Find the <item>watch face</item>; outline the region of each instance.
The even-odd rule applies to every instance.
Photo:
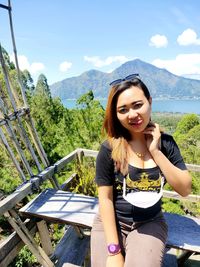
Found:
[[[110,252],[115,252],[116,248],[116,246],[115,245],[111,245],[109,246]]]
[[[108,246],[108,250],[110,254],[115,254],[119,252],[120,250],[120,245],[118,244],[111,244],[109,245]]]

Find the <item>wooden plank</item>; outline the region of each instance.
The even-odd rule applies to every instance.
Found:
[[[72,224],[80,226],[92,228],[93,219],[98,209],[98,202],[97,198],[92,197],[59,190],[51,189],[46,189],[36,198],[20,209],[20,213],[25,216],[30,217],[35,216],[33,217],[38,217],[48,221],[60,223]]]
[[[96,158],[98,154],[98,151],[86,149],[78,149],[81,150],[84,154],[84,156],[89,157],[95,157]]]
[[[182,250],[192,251],[200,253],[200,219],[194,217],[188,216],[183,216],[176,214],[168,213],[164,213],[165,218],[168,225],[168,235],[167,246],[175,248],[184,249]]]
[[[42,221],[37,222],[38,232],[39,230],[40,239],[42,246],[43,249],[48,256],[52,254],[53,252],[53,247],[51,243],[51,240],[49,234],[48,228],[46,222],[44,220],[40,220]]]
[[[71,152],[71,153],[64,157],[62,159],[58,161],[53,165],[55,169],[55,173],[57,173],[64,168],[67,164],[68,163],[70,162],[77,157],[78,153],[78,150],[77,149]]]
[[[8,266],[18,254],[21,249],[24,245],[24,242],[20,239],[19,235],[15,232],[14,232],[2,242],[0,244],[0,266]],[[37,229],[37,228],[34,222],[27,220],[26,225],[30,232],[32,234],[36,233]]]
[[[40,177],[43,181],[47,179],[50,179],[55,173],[55,166],[50,166],[48,167],[37,175],[37,177]]]
[[[72,226],[70,226],[67,230],[65,234],[57,246],[53,255],[52,256],[53,259],[57,259],[58,260],[54,263],[56,267],[60,267],[67,266],[67,267],[72,266],[77,267],[82,265],[89,249],[90,237],[86,236],[82,239],[81,239],[77,236],[76,232]]]
[[[177,260],[177,259],[176,255],[170,254],[171,253],[166,253],[163,260],[162,267],[178,267]]]
[[[186,197],[184,197],[180,196],[177,192],[173,191],[171,191],[163,190],[163,197],[175,199],[180,200],[185,200],[193,202],[200,202],[200,195],[193,195],[191,194]]]
[[[186,165],[188,169],[188,170],[196,172],[200,172],[200,165],[190,164],[186,164]]]
[[[23,185],[23,186],[16,190],[11,194],[2,200],[0,202],[0,215],[3,215],[6,211],[11,209],[26,196],[30,193],[32,188],[32,184],[29,182]]]

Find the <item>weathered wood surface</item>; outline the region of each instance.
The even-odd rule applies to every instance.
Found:
[[[32,185],[29,181],[28,183],[23,185],[22,187],[18,189],[8,196],[7,197],[0,201],[0,215],[3,215],[6,211],[11,209],[19,202],[30,193],[32,188]]]
[[[42,220],[38,222],[37,221],[37,226],[40,237],[40,239],[42,246],[43,249],[48,256],[52,254],[54,250],[51,242],[51,238],[50,237],[49,232],[46,221]]]
[[[27,245],[30,250],[34,255],[39,263],[43,265],[41,266],[48,267],[54,267],[54,265],[49,258],[45,252],[39,245],[31,234],[18,215],[14,210],[12,210],[8,212],[4,214],[4,215],[13,228],[17,233],[25,244]]]
[[[79,226],[88,227],[92,226],[93,219],[98,209],[98,201],[96,198],[64,191],[52,189],[47,189],[41,193],[38,197],[30,202],[22,208],[20,210],[20,214],[31,217],[32,216],[39,217],[48,221],[55,222],[70,224],[74,224]]]
[[[187,163],[186,165],[189,171],[200,172],[200,165],[190,164]]]
[[[163,190],[163,197],[175,199],[180,200],[185,200],[193,202],[200,202],[200,195],[193,195],[191,194],[186,197],[183,197],[176,192],[175,191],[171,191]]]
[[[177,259],[176,255],[166,253],[163,260],[162,267],[178,267],[177,260]]]
[[[77,149],[71,152],[71,153],[64,157],[60,160],[58,161],[54,164],[55,172],[56,173],[57,171],[57,173],[63,169],[67,164],[68,163],[72,161],[73,159],[77,158],[77,157],[79,150],[80,149]]]
[[[79,153],[83,152],[83,155],[87,157],[92,157],[96,158],[98,154],[98,151],[86,149],[82,149],[80,148],[78,149]]]
[[[164,215],[168,225],[168,236],[167,245],[171,247],[183,249],[189,251],[199,252],[200,254],[200,219],[194,217],[188,216],[183,216],[176,214],[168,213],[164,213]]]
[[[70,226],[67,230],[65,234],[55,249],[55,251],[52,256],[52,259],[54,259],[56,267],[60,267],[67,266],[65,267],[72,266],[82,266],[83,263],[87,253],[89,249],[90,237],[86,236],[82,239],[79,238],[76,232],[72,226]]]
[[[0,244],[0,266],[8,266],[18,254],[21,249],[24,245],[24,243],[15,231],[9,237],[2,242]],[[29,230],[31,234],[32,234],[36,233],[37,229],[35,222],[27,221],[26,224],[26,226]]]

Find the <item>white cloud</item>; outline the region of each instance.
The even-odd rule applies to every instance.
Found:
[[[43,70],[45,69],[43,68],[45,68],[43,63],[37,62],[33,62],[30,66],[30,72],[33,74],[35,74]]]
[[[30,63],[29,62],[27,57],[23,55],[18,55],[18,59],[19,67],[22,71],[26,69],[27,70],[32,74],[36,74],[36,73],[41,71],[45,69],[45,68],[44,64],[40,62],[36,62]],[[15,62],[13,53],[11,56],[10,54],[10,60],[14,62]]]
[[[182,34],[178,36],[177,40],[178,44],[183,46],[194,45],[200,45],[200,38],[198,38],[196,32],[192,29],[188,29],[184,31],[183,32]]]
[[[118,63],[122,64],[129,60],[127,57],[123,56],[110,56],[103,60],[98,56],[88,57],[89,56],[84,56],[84,60],[91,63],[96,67],[101,68],[101,67],[110,65],[115,62],[120,62]]]
[[[168,45],[168,41],[166,36],[165,35],[161,35],[157,34],[151,37],[149,45],[151,46],[155,46],[157,48],[166,47]]]
[[[160,59],[156,59],[151,63],[154,65],[160,68],[164,68],[171,72],[172,73],[183,76],[186,75],[194,76],[198,77],[199,74],[200,76],[200,53],[195,53],[191,54],[181,54],[177,55],[175,59],[165,60]]]
[[[59,70],[62,72],[66,72],[71,68],[72,64],[73,63],[65,61],[63,62],[59,65]]]

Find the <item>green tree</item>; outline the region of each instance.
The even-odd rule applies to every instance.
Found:
[[[32,95],[35,89],[35,87],[33,81],[33,80],[29,71],[28,70],[24,70],[22,73],[22,81],[26,91],[26,93],[30,93]]]
[[[2,46],[1,48],[5,64],[7,66],[8,70],[9,71],[16,68],[15,67],[15,66],[13,62],[9,60],[11,59],[10,58],[8,53]],[[2,71],[0,67],[0,73]]]
[[[185,162],[195,164],[200,164],[200,120],[198,116],[194,114],[188,114],[184,116],[183,117],[178,124],[176,130],[174,134],[174,137],[181,151],[184,158]]]
[[[194,114],[187,114],[182,117],[182,118],[179,122],[176,128],[176,133],[175,131],[174,137],[178,136],[177,135],[189,133],[188,132],[191,128],[192,130],[192,128],[200,123],[200,119],[199,119],[198,115]]]
[[[40,74],[38,78],[38,79],[35,90],[35,94],[39,94],[43,96],[48,96],[46,97],[51,98],[51,94],[49,86],[47,80],[46,76],[44,74]]]
[[[101,130],[104,114],[104,110],[99,101],[95,100],[94,97],[93,93],[90,89],[90,91],[82,96],[77,100],[78,110],[79,110],[78,117],[77,124],[79,128],[79,132],[80,134],[79,136],[82,140],[84,147],[97,149],[99,146],[100,141],[101,143]]]

